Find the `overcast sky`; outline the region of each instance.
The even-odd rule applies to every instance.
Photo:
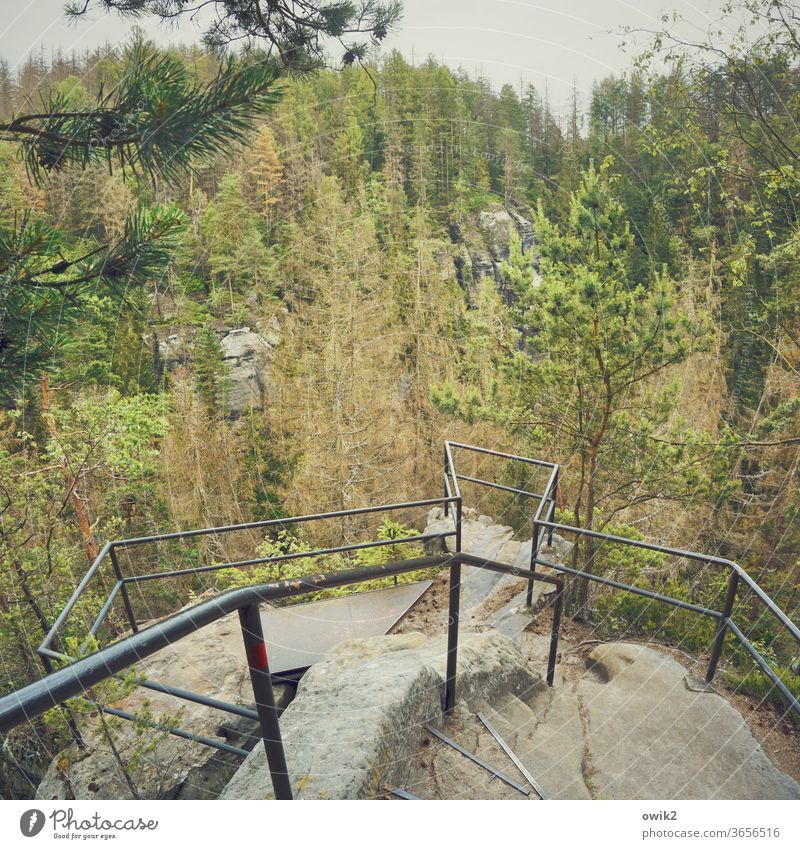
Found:
[[[609,73],[623,71],[630,65],[630,55],[618,50],[619,38],[608,31],[627,25],[648,28],[655,27],[662,12],[676,10],[693,23],[699,36],[717,16],[707,10],[720,8],[721,0],[633,0],[550,0],[541,4],[530,0],[405,0],[405,16],[400,30],[385,44],[387,49],[396,48],[418,61],[431,54],[453,67],[461,66],[470,72],[480,70],[498,85],[508,82],[518,85],[521,78],[543,88],[546,79],[554,101],[566,103],[573,78],[582,92],[590,90],[592,81]],[[63,15],[64,0],[0,0],[0,54],[15,66],[32,50],[60,48],[67,52],[125,39],[131,24],[117,16],[97,12],[78,24],[68,24]],[[202,30],[187,21],[178,31],[143,21],[144,28],[158,43],[198,40]]]

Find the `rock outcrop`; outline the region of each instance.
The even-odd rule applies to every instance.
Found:
[[[404,786],[409,777],[410,758],[422,735],[424,723],[441,724],[446,661],[445,636],[427,639],[422,634],[407,634],[350,641],[340,644],[306,674],[299,686],[297,697],[282,716],[281,725],[285,750],[296,799],[371,799],[386,786]],[[508,693],[525,697],[544,686],[511,641],[496,633],[463,635],[458,648],[458,701],[469,703],[494,699]],[[220,797],[226,799],[264,799],[273,795],[264,749],[260,745],[253,750]]]
[[[271,358],[274,346],[277,342],[277,334],[262,334],[252,331],[248,326],[229,331],[220,340],[227,372],[229,386],[225,396],[225,407],[231,416],[238,417],[250,410],[262,410],[265,405],[265,393],[264,370]]]
[[[457,278],[465,289],[472,303],[476,299],[475,284],[486,277],[494,280],[498,290],[508,303],[514,295],[504,287],[501,272],[502,263],[508,260],[510,255],[510,232],[515,231],[519,235],[523,250],[528,251],[535,247],[535,235],[533,223],[517,211],[497,203],[483,210],[462,227],[452,222],[449,228],[451,238],[456,247],[453,259]],[[536,264],[533,271],[538,275]]]
[[[274,350],[281,340],[278,319],[274,318],[265,330],[246,327],[217,330],[226,372],[225,408],[231,418],[239,418],[250,410],[263,410],[267,402],[269,370]],[[180,367],[191,369],[197,332],[196,327],[181,327],[155,335],[159,358],[169,373]]]
[[[744,718],[728,701],[712,691],[694,687],[683,666],[665,654],[642,645],[617,643],[597,646],[588,656],[589,668],[575,690],[587,713],[587,741],[592,781],[596,795],[604,798],[639,799],[800,799],[800,785],[777,770],[754,738]]]
[[[645,646],[627,643],[601,644],[583,657],[573,653],[569,660],[578,661],[580,668],[562,671],[555,688],[536,688],[525,694],[505,693],[476,707],[483,712],[551,799],[800,799],[800,785],[775,767],[752,735],[743,717],[722,697],[710,690],[694,688],[686,670],[668,655]],[[444,747],[432,747],[429,739],[415,756],[407,789],[422,798],[520,798],[518,792],[488,781],[489,775]],[[447,732],[462,745],[519,780],[519,775],[474,713],[459,711]],[[565,645],[564,654],[574,651]]]

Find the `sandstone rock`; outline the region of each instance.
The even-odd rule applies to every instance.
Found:
[[[227,411],[236,418],[251,409],[263,409],[265,387],[263,377],[264,369],[272,354],[272,348],[265,338],[247,327],[230,330],[220,340],[225,362],[228,367],[229,387],[225,398]]]
[[[484,239],[493,261],[498,264],[509,258],[509,233],[511,229],[515,229],[515,223],[508,211],[504,207],[499,206],[479,213],[477,221],[478,228]]]
[[[471,270],[473,281],[478,281],[487,277],[497,280],[498,272],[490,255],[480,252],[476,252],[472,255]]]
[[[419,742],[424,723],[440,724],[446,661],[446,642],[444,636],[428,640],[419,633],[342,642],[306,674],[299,686],[297,697],[283,715],[281,725],[287,760],[297,798],[357,799],[374,797],[385,785],[402,786],[407,779],[411,756]],[[507,692],[525,696],[542,686],[539,676],[529,669],[518,649],[506,638],[494,633],[463,635],[459,644],[458,701],[475,704]],[[271,797],[272,791],[264,748],[256,747],[220,796],[226,799],[256,799]]]
[[[598,796],[619,799],[800,799],[800,785],[777,770],[759,745],[741,714],[724,699],[715,693],[687,689],[685,669],[669,656],[637,644],[615,643],[598,646],[589,655],[590,673],[580,681],[577,691],[588,714],[588,749],[591,760],[592,779]]]
[[[509,210],[509,214],[515,225],[520,236],[522,249],[526,252],[530,250],[535,245],[535,233],[533,223],[514,210]]]
[[[227,371],[228,383],[225,401],[228,412],[235,419],[252,409],[263,409],[266,402],[265,396],[268,388],[268,367],[272,359],[274,348],[280,343],[280,326],[276,316],[265,329],[255,330],[248,327],[217,331]],[[193,327],[182,327],[166,334],[160,333],[155,337],[159,355],[167,371],[171,372],[180,367],[191,368],[197,329]]]

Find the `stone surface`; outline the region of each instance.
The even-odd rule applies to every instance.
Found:
[[[741,714],[714,692],[695,692],[686,688],[686,670],[666,654],[636,644],[616,643],[601,645],[590,652],[576,673],[567,669],[555,688],[537,687],[523,693],[506,692],[470,708],[480,709],[552,799],[800,799],[800,786],[774,766],[753,737]],[[407,789],[423,798],[520,798],[517,792],[487,781],[487,775],[444,748],[425,740],[413,758]],[[462,710],[449,727],[448,735],[518,781],[522,778],[474,714]]]
[[[477,219],[477,225],[494,262],[499,263],[509,258],[509,231],[516,229],[514,220],[506,209],[499,205],[479,213]]]
[[[264,336],[253,331],[248,326],[230,331],[220,339],[225,364],[228,368],[229,387],[225,397],[226,408],[232,416],[236,417],[245,413],[250,409],[263,409],[265,388],[263,371],[272,354],[272,347]]]
[[[264,409],[268,385],[268,371],[274,349],[280,343],[280,326],[276,316],[267,327],[260,329],[245,327],[230,329],[221,329],[217,331],[227,371],[228,384],[225,399],[226,409],[231,417],[238,418],[251,409]],[[193,327],[180,327],[166,333],[160,332],[156,337],[160,358],[168,372],[182,366],[191,368],[197,329]]]
[[[671,657],[641,645],[617,643],[597,646],[589,655],[590,669],[576,688],[588,714],[588,749],[590,753],[593,782],[598,796],[622,799],[779,799],[800,798],[799,784],[778,771],[755,740],[742,715],[723,698],[712,692],[699,692],[686,688],[686,670]]]
[[[386,786],[405,786],[412,755],[421,738],[423,723],[441,724],[446,658],[445,636],[429,639],[417,633],[344,642],[310,670],[300,683],[297,697],[283,715],[281,725],[288,766],[297,798],[357,799],[374,797]],[[458,691],[459,703],[476,704],[509,692],[524,696],[544,686],[512,643],[497,633],[463,635],[459,644]],[[221,795],[226,799],[255,799],[271,797],[272,791],[265,753],[261,746],[255,748]]]
[[[484,278],[493,280],[502,296],[509,302],[514,295],[503,288],[501,276],[501,264],[510,257],[510,231],[515,230],[520,237],[522,246],[525,251],[535,248],[535,234],[532,222],[516,210],[497,203],[489,206],[461,224],[452,221],[449,226],[450,236],[455,246],[451,259],[458,280],[466,292],[470,305],[474,307],[477,303],[476,284]],[[534,273],[538,281],[538,260],[534,266]]]

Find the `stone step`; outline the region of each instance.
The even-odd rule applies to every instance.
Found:
[[[340,644],[302,678],[297,696],[281,717],[281,729],[296,799],[372,799],[388,786],[410,789],[412,756],[423,738],[423,724],[443,725],[442,706],[446,660],[445,636],[429,639],[420,634],[404,634],[350,641]],[[465,634],[460,638],[458,657],[458,698],[461,711],[478,700],[500,698],[509,691],[523,694],[544,686],[539,676],[529,668],[520,652],[510,641],[495,632],[484,634]],[[273,794],[264,749],[260,745],[253,750],[220,797],[227,799],[265,799]]]

